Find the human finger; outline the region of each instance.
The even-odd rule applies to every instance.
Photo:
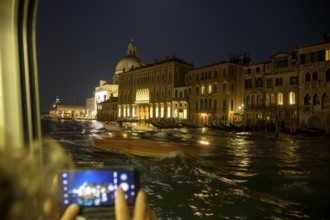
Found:
[[[135,203],[134,212],[133,220],[141,220],[145,219],[148,210],[147,207],[147,198],[146,193],[142,190],[141,189],[138,193]]]
[[[76,204],[71,204],[65,211],[61,219],[62,220],[73,220],[78,216],[80,209],[80,207]]]
[[[115,203],[115,212],[116,220],[128,220],[130,219],[129,210],[127,203],[125,199],[125,195],[124,192],[121,187],[119,187],[116,192]]]
[[[156,213],[148,207],[147,206],[148,212],[147,210],[147,215],[146,219],[151,220],[157,220],[158,219]]]

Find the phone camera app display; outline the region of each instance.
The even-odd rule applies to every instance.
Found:
[[[125,198],[129,204],[134,204],[136,193],[136,189],[134,171],[128,170],[90,170],[88,171],[64,172],[60,173],[60,178],[62,187],[63,195],[63,204],[67,205],[75,203],[81,206],[103,206],[114,205],[115,193],[118,187],[121,187],[125,193]]]

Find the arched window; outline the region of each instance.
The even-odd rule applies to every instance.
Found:
[[[164,116],[164,106],[161,106],[160,112],[161,110],[160,114],[160,117],[163,118]]]
[[[261,96],[259,93],[256,97],[256,103],[259,107],[261,104]]]
[[[308,71],[305,75],[305,82],[307,82],[311,81],[311,76],[309,72]]]
[[[227,91],[227,83],[223,83],[223,91]]]
[[[252,95],[251,98],[251,106],[254,107],[255,105],[255,95]]]
[[[213,74],[214,78],[216,78],[218,77],[218,73],[216,69],[214,72],[214,76]]]
[[[208,86],[208,94],[211,94],[212,92],[212,85],[210,83]]]
[[[155,117],[158,118],[159,118],[159,107],[157,106],[155,110]]]
[[[320,102],[318,94],[314,94],[313,99],[313,105],[320,105]]]
[[[322,96],[322,98],[321,102],[322,106],[325,105],[329,105],[330,104],[330,100],[328,94],[324,93]]]
[[[296,101],[295,92],[290,92],[289,95],[289,104],[292,105],[296,104]]]
[[[328,83],[330,80],[330,69],[328,69],[325,74],[325,79]]]
[[[318,72],[314,71],[312,75],[312,81],[317,81],[318,79]]]
[[[201,90],[201,94],[204,95],[205,93],[205,87],[206,86],[202,85]]]
[[[270,104],[270,96],[267,92],[265,95],[265,102],[266,106],[269,106]]]
[[[213,89],[214,93],[218,92],[217,91],[217,84],[214,84]]]
[[[276,95],[272,94],[270,96],[270,101],[271,105],[275,105],[275,96]]]
[[[304,105],[310,105],[311,103],[311,98],[309,94],[306,94],[304,98]]]
[[[250,107],[251,103],[250,102],[250,97],[248,94],[245,98],[245,105],[249,107]]]
[[[283,93],[278,93],[277,96],[277,104],[279,105],[283,105]]]

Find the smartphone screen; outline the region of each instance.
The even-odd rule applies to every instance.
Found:
[[[118,187],[121,187],[125,193],[125,198],[130,206],[134,204],[138,186],[137,183],[137,172],[133,169],[109,169],[105,170],[87,170],[65,171],[60,172],[59,176],[60,178],[60,183],[62,190],[63,205],[66,206],[75,203],[81,206],[113,206],[115,201],[115,193]]]

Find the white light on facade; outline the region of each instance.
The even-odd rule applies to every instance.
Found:
[[[135,118],[136,116],[136,112],[134,107],[132,110],[132,117]]]
[[[294,92],[290,92],[289,95],[289,103],[290,105],[294,105],[296,103],[295,100],[295,93]]]
[[[161,110],[161,116],[159,117],[163,118],[164,116],[164,107],[162,105]]]
[[[174,111],[174,118],[177,118],[178,116],[178,110],[176,108]]]
[[[183,118],[186,119],[187,119],[187,110],[185,108],[183,111]]]

